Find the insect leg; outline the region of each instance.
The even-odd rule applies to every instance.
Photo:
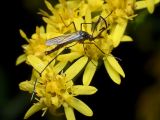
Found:
[[[76,43],[65,48],[69,48],[74,46],[79,42],[76,42]]]
[[[92,37],[93,35],[93,34],[101,19],[103,20],[105,24],[105,28],[106,30],[108,26],[106,20],[105,19],[112,14],[113,11],[111,11],[105,18],[101,16],[100,15],[96,23],[94,29],[93,27]],[[103,29],[104,29],[103,27],[102,30]],[[100,28],[100,30],[101,30],[101,29]],[[105,30],[103,30],[103,31],[104,31]],[[102,33],[102,32],[101,31],[101,33]]]
[[[39,74],[40,76],[41,78],[41,76],[44,71],[53,61],[54,60],[57,58],[60,53],[56,55],[53,59],[48,62],[48,63]],[[34,97],[35,93],[36,83],[37,85],[38,77],[35,81],[33,89],[33,93],[32,94],[30,102],[31,101],[32,101]],[[63,52],[63,51],[62,50],[62,52]]]
[[[87,55],[86,50],[84,44],[83,42],[83,44],[84,52],[87,57]],[[89,58],[91,57],[88,57],[95,67],[97,67],[97,65],[94,65],[96,64],[92,61],[93,60]],[[89,43],[88,42],[88,44],[89,44]]]
[[[97,35],[98,37],[107,27],[107,23],[105,19],[101,16],[99,16],[99,18],[94,27],[92,33],[92,37],[96,28],[100,22],[101,18],[103,20],[105,24],[105,29],[104,27],[101,29],[99,30],[101,31],[102,29],[102,32],[100,32],[101,33]]]
[[[66,25],[61,15],[60,16],[60,17],[62,21],[66,28],[67,27],[68,27],[73,24],[75,31],[77,31],[75,24],[73,21],[68,25]]]
[[[45,54],[48,55],[56,51],[64,46],[66,44],[62,44],[58,45],[54,48],[48,51],[45,51]]]
[[[94,42],[86,42],[83,44],[93,44],[104,54],[106,53],[100,49]]]
[[[122,61],[120,58],[116,57],[111,54],[107,54],[96,45],[96,43],[94,43],[95,41],[91,42],[86,42],[83,44],[94,44],[98,50],[102,52],[104,55],[108,55],[113,57],[120,61]],[[86,53],[86,52],[85,51],[85,53]]]

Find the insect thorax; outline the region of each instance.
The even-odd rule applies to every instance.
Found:
[[[87,39],[92,40],[93,38],[93,36],[88,33],[84,31],[79,31],[79,33],[81,40],[86,40]]]

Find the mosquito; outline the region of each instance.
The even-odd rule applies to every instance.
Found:
[[[82,25],[85,24],[93,24],[91,23],[81,23],[81,30],[77,31],[76,26],[75,28],[75,24],[76,23],[72,22],[68,25],[65,24],[63,20],[62,20],[65,26],[67,27],[71,25],[72,23],[74,27],[76,32],[71,33],[62,35],[57,37],[55,37],[46,41],[46,45],[48,46],[57,45],[56,47],[49,51],[46,51],[45,54],[47,55],[55,51],[68,44],[76,41],[80,43],[84,43],[84,41],[88,39],[90,41],[92,41],[96,39],[96,38],[100,38],[102,36],[100,36],[103,31],[107,28],[107,24],[105,18],[104,19],[101,15],[96,23],[94,28],[92,34],[90,34],[87,32],[82,30]],[[106,27],[101,28],[101,29],[100,33],[96,36],[94,38],[93,34],[97,26],[101,19],[104,21]]]
[[[71,33],[67,34],[66,34],[52,38],[48,40],[47,40],[45,44],[48,46],[57,45],[56,47],[48,51],[45,51],[45,54],[48,55],[54,52],[63,47],[64,47],[64,46],[77,41],[76,45],[78,43],[82,43],[84,48],[84,44],[89,44],[93,44],[104,54],[105,54],[96,44],[92,42],[92,43],[91,42],[87,43],[84,43],[85,40],[93,41],[97,38],[101,38],[101,36],[102,32],[106,30],[108,25],[107,24],[106,20],[105,20],[108,16],[112,14],[112,12],[110,12],[105,18],[101,16],[99,16],[99,18],[95,24],[94,28],[93,29],[92,34],[90,34],[87,32],[82,30],[82,26],[85,24],[94,24],[92,23],[81,23],[80,29],[79,31],[77,30],[74,22],[73,21],[68,25],[67,26],[60,15],[60,17],[62,21],[65,26],[66,27],[70,27],[68,26],[73,25],[76,32]],[[94,37],[93,35],[96,28],[100,22],[102,19],[105,25],[105,27],[103,27],[99,30],[100,32]],[[40,76],[43,72],[51,63],[58,55],[56,55],[46,66],[46,67],[41,71]],[[65,47],[67,48],[71,47],[70,45],[69,47]]]
[[[105,54],[96,44],[92,42],[93,43],[84,43],[85,40],[93,41],[94,40],[97,38],[101,38],[101,34],[106,30],[108,25],[107,24],[106,20],[105,20],[112,12],[106,17],[105,18],[101,16],[99,16],[99,18],[95,24],[94,28],[93,29],[92,34],[90,34],[87,32],[82,30],[82,26],[85,24],[94,24],[92,23],[81,23],[80,29],[79,31],[77,30],[74,22],[72,22],[68,25],[67,26],[60,15],[62,21],[65,26],[65,27],[69,27],[72,24],[74,26],[75,32],[67,34],[66,34],[52,38],[48,40],[47,40],[45,44],[48,46],[57,45],[56,47],[48,51],[45,51],[45,54],[48,55],[56,51],[64,46],[77,41],[76,45],[78,43],[82,43],[84,48],[84,44],[93,44],[104,54]],[[100,22],[102,20],[103,20],[105,25],[105,27],[103,27],[98,31],[100,31],[97,36],[94,37],[93,34],[96,28]],[[40,73],[40,77],[43,72],[52,62],[58,55],[56,55],[45,67]],[[34,96],[36,84],[37,83],[37,79],[36,79],[33,90],[33,93],[31,99],[32,100]]]

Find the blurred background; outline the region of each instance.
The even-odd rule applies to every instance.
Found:
[[[94,112],[94,117],[86,117],[75,111],[76,116],[77,120],[99,120],[102,118],[106,120],[160,120],[160,6],[156,6],[154,14],[148,14],[147,10],[136,11],[139,15],[136,19],[129,24],[127,30],[127,34],[131,36],[134,40],[134,42],[127,43],[123,43],[117,48],[113,51],[113,55],[122,59],[120,62],[121,65],[126,74],[126,78],[122,80],[121,86],[114,84],[108,76],[104,66],[98,69],[94,78],[92,85],[94,85],[98,88],[98,92],[94,95],[90,96],[82,96],[81,99],[85,102],[91,107]],[[27,42],[22,39],[19,33],[19,28],[23,29],[29,38],[35,31],[35,27],[44,24],[42,20],[41,21],[41,16],[37,14],[40,8],[46,9],[45,5],[43,0],[15,0],[13,1],[5,1],[1,2],[1,26],[0,24],[1,32],[1,45],[0,50],[1,54],[0,61],[0,120],[22,120],[25,113],[32,104],[30,101],[30,95],[24,92],[19,90],[18,84],[22,81],[30,79],[31,68],[25,64],[22,64],[18,66],[15,66],[15,62],[17,57],[23,53],[21,46]],[[65,116],[59,117],[54,117],[47,113],[45,117],[41,117],[41,111],[29,118],[29,120],[37,119],[42,120],[52,120],[63,119]],[[50,0],[53,4],[58,2],[54,0]]]

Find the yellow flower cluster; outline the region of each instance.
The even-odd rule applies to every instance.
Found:
[[[64,110],[67,120],[75,120],[73,108],[74,109],[87,116],[92,116],[93,114],[92,110],[83,102],[74,97],[80,95],[89,95],[94,94],[97,90],[96,88],[90,85],[92,79],[96,71],[97,67],[103,63],[110,77],[115,83],[120,84],[121,82],[121,77],[125,77],[125,73],[119,64],[116,57],[114,57],[111,53],[113,49],[120,45],[121,42],[128,42],[133,40],[130,36],[125,35],[125,30],[129,21],[133,19],[138,15],[133,13],[137,10],[144,8],[147,8],[150,13],[153,13],[155,4],[159,4],[160,0],[145,0],[141,1],[131,0],[75,0],[69,1],[63,0],[59,0],[59,4],[58,4],[53,7],[49,2],[45,0],[45,4],[50,11],[51,15],[46,12],[47,11],[40,10],[39,14],[43,15],[43,19],[47,26],[36,27],[36,32],[29,39],[24,32],[20,30],[21,35],[28,43],[22,46],[24,50],[24,54],[20,55],[17,59],[16,64],[18,65],[24,62],[32,66],[33,66],[33,70],[31,79],[20,83],[19,86],[21,90],[30,92],[33,96],[35,94],[36,103],[27,111],[24,118],[26,119],[36,112],[40,110],[44,111],[42,115],[48,110],[56,113],[58,109],[60,109],[63,105]],[[84,71],[82,81],[83,85],[76,85],[76,81],[74,79],[82,70]],[[49,45],[45,44],[49,41],[52,42],[56,41],[57,44]],[[54,50],[51,54],[46,55],[46,51]],[[84,36],[79,33],[85,33],[89,36]]]
[[[38,102],[31,107],[27,112],[24,118],[25,119],[26,119],[36,112],[40,110],[40,109],[44,110],[44,114],[47,110],[55,111],[63,105],[64,109],[67,119],[75,119],[73,108],[77,110],[81,113],[87,116],[92,116],[93,113],[91,109],[83,102],[75,97],[75,96],[82,95],[89,95],[94,94],[97,90],[95,87],[91,86],[78,85],[74,85],[73,81],[68,77],[66,72],[58,74],[62,69],[65,64],[64,62],[63,66],[61,62],[56,65],[52,64],[54,66],[50,66],[42,73],[41,77],[37,75],[37,71],[34,71],[32,77],[30,81],[25,81],[20,83],[20,89],[24,91],[29,91],[31,94],[33,91],[33,87],[35,83],[35,79],[38,79],[34,92],[35,92],[37,99]],[[29,55],[27,58],[28,60],[39,73],[42,69],[42,68],[46,66],[46,64],[37,57],[33,56],[34,55]]]

